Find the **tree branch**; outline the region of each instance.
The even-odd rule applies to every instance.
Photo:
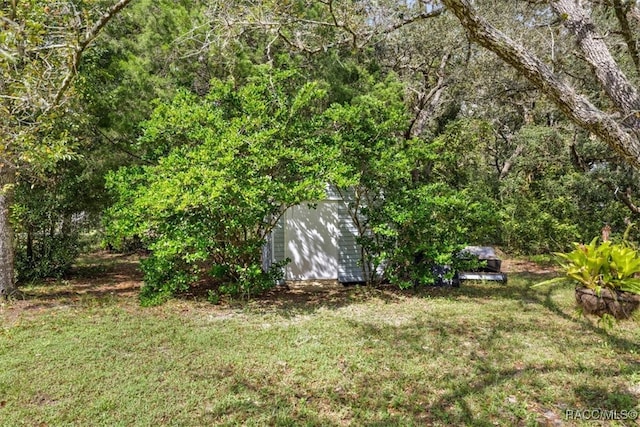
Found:
[[[506,160],[504,164],[500,170],[499,180],[502,180],[506,178],[517,158],[521,155],[525,148],[524,144],[519,144],[516,148],[510,157]]]
[[[369,31],[358,32],[337,18],[333,0],[326,1],[318,1],[326,6],[331,17],[331,22],[311,20],[304,18],[290,17],[290,22],[306,25],[307,24],[326,27],[333,27],[341,30],[348,34],[344,39],[317,47],[311,47],[305,44],[300,40],[293,40],[284,34],[281,30],[283,24],[279,22],[261,22],[257,25],[268,27],[278,27],[277,33],[284,42],[291,47],[303,52],[314,54],[332,49],[340,46],[349,45],[356,49],[362,49],[376,36],[380,36],[389,34],[405,26],[409,25],[418,21],[440,16],[446,10],[442,7],[428,12],[423,12],[383,27],[381,26]],[[234,24],[244,24],[241,22],[234,22]]]
[[[406,139],[418,136],[423,132],[428,119],[432,116],[440,102],[442,94],[447,85],[445,70],[451,55],[449,51],[441,58],[441,62],[437,74],[437,81],[428,93],[420,93],[419,95],[416,115],[411,121],[408,129],[405,135]]]
[[[132,157],[143,162],[148,165],[153,165],[154,163],[146,159],[139,155],[134,153],[127,149],[123,147],[116,141],[112,138],[106,134],[98,127],[94,126],[92,129],[95,136],[101,137],[113,145],[115,148]]]
[[[587,11],[577,2],[573,0],[553,0],[551,4],[552,9],[562,19],[564,26],[572,32],[576,39],[577,44],[607,95],[625,116],[629,115],[632,120],[630,124],[636,130],[640,129],[640,123],[633,113],[640,111],[640,95],[619,67],[607,47],[601,34],[599,34]]]
[[[627,162],[635,167],[640,169],[640,142],[636,133],[639,129],[630,128],[617,122],[614,117],[600,110],[583,96],[578,94],[572,87],[560,78],[544,63],[537,57],[491,25],[477,13],[468,0],[442,0],[448,9],[454,13],[468,33],[470,38],[497,55],[504,61],[512,66],[550,98],[553,103],[566,114],[568,118],[581,127],[591,132],[605,142]]]
[[[78,68],[84,52],[91,43],[112,18],[113,18],[133,0],[119,0],[117,3],[110,7],[86,33],[84,37],[73,51],[70,62],[68,66],[66,74],[52,101],[44,112],[45,114],[60,104],[63,97],[70,87],[74,77],[76,76]]]
[[[640,214],[640,207],[638,206],[632,201],[631,189],[629,186],[624,193],[614,183],[604,177],[595,175],[595,179],[600,183],[606,187],[613,193],[614,197],[618,198],[633,214]],[[577,151],[576,144],[572,143],[570,147],[572,162],[577,169],[582,172],[588,173],[590,169],[589,165],[584,160]]]
[[[403,27],[418,21],[427,19],[439,16],[444,12],[445,8],[440,8],[428,12],[424,12],[404,20],[403,20],[384,29],[381,33],[384,34],[390,33]]]
[[[627,12],[630,8],[629,4],[623,5],[621,0],[613,0],[614,9],[621,31],[624,40],[627,45],[627,48],[635,66],[636,72],[640,76],[640,57],[633,34],[627,16]]]

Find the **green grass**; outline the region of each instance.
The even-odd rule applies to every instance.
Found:
[[[0,426],[30,425],[144,425],[381,425],[540,425],[563,419],[566,409],[601,408],[615,410],[640,409],[640,337],[637,320],[624,322],[611,331],[601,329],[594,319],[575,317],[572,290],[529,288],[539,277],[513,274],[508,284],[467,283],[461,289],[405,293],[354,288],[320,300],[303,298],[260,301],[227,307],[212,306],[196,301],[174,301],[162,307],[142,309],[133,300],[110,295],[84,296],[54,304],[43,298],[44,288],[34,287],[26,291],[50,303],[17,312],[10,302],[0,309]]]
[[[552,254],[539,254],[535,255],[531,255],[524,257],[527,260],[535,263],[543,267],[550,267],[558,265],[558,257]]]

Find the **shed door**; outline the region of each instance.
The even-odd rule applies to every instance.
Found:
[[[311,280],[338,279],[338,248],[339,234],[338,201],[323,201],[318,203],[316,209],[308,208],[306,204],[291,207],[285,214],[285,254],[291,261],[286,268],[286,280]]]

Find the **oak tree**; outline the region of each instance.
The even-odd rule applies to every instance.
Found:
[[[64,130],[52,132],[57,121],[69,110],[73,111],[73,86],[83,55],[110,20],[129,4],[132,0],[121,0],[106,6],[104,2],[90,0],[81,2],[61,1],[42,2],[11,0],[0,4],[0,255],[0,296],[6,296],[14,291],[15,285],[13,242],[13,233],[10,217],[13,190],[17,177],[25,168],[36,167],[45,168],[53,166],[57,161],[72,156],[73,150]]]

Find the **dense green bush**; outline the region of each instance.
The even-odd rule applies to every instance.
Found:
[[[546,197],[542,198],[540,194],[528,194],[516,194],[504,199],[500,212],[500,219],[501,243],[512,252],[524,254],[537,254],[565,250],[571,242],[581,239],[581,225],[575,220],[580,216],[575,212],[576,206],[567,195],[554,198]]]
[[[403,287],[434,284],[435,278],[433,267],[439,265],[454,265],[457,261],[454,255],[463,247],[485,231],[488,218],[492,217],[490,206],[482,197],[475,197],[473,192],[457,185],[462,179],[455,176],[474,171],[459,170],[458,164],[460,157],[469,153],[462,149],[457,153],[450,149],[453,144],[442,139],[431,140],[407,137],[409,118],[401,86],[392,75],[384,82],[371,85],[363,95],[354,98],[348,103],[332,105],[325,115],[329,121],[327,128],[332,130],[330,140],[341,152],[341,160],[349,171],[335,183],[346,193],[352,193],[354,201],[350,204],[351,216],[357,218],[358,239],[363,249],[361,262],[370,282],[385,280]]]
[[[158,105],[151,119],[146,123],[139,145],[150,165],[124,168],[108,177],[109,186],[117,197],[117,203],[109,210],[106,222],[108,239],[116,246],[137,235],[152,253],[144,262],[145,284],[141,297],[144,304],[158,303],[198,282],[212,282],[223,293],[251,295],[275,284],[274,278],[260,271],[261,249],[267,235],[288,206],[323,197],[327,172],[336,167],[336,151],[322,146],[317,137],[317,119],[324,92],[318,83],[298,84],[295,73],[261,69],[244,85],[238,86],[232,81],[214,81],[207,97],[198,97],[186,92],[179,93],[172,102]]]
[[[455,191],[440,183],[422,185],[414,189],[402,192],[391,193],[384,203],[374,209],[365,209],[366,214],[370,216],[373,235],[363,237],[362,241],[366,248],[380,258],[379,262],[385,266],[384,277],[401,287],[408,287],[434,284],[435,280],[434,267],[449,265],[453,273],[464,261],[455,256],[461,249],[469,243],[469,230],[473,228],[485,212],[485,208],[482,204],[472,201],[465,191]]]
[[[378,266],[385,265],[385,278],[403,286],[434,282],[431,270],[414,266],[417,256],[431,264],[452,263],[452,257],[468,240],[468,233],[485,209],[467,191],[439,181],[436,175],[424,172],[443,162],[442,145],[405,137],[408,118],[400,84],[391,76],[379,85],[371,82],[363,95],[326,108],[320,83],[298,84],[295,72],[261,71],[244,85],[214,80],[211,93],[203,98],[182,91],[171,103],[159,105],[145,127],[139,146],[150,165],[124,168],[110,176],[108,182],[118,200],[107,216],[107,235],[114,246],[138,236],[152,254],[142,263],[146,281],[141,296],[143,304],[157,304],[197,283],[214,285],[214,296],[224,294],[249,296],[271,287],[282,278],[283,263],[263,272],[260,257],[265,238],[287,207],[324,198],[325,183],[330,182],[343,191],[357,195],[350,207],[354,216],[363,220],[358,223],[359,240],[363,248],[362,264],[373,282]]]
[[[26,282],[49,277],[59,278],[68,272],[81,250],[79,234],[75,232],[68,232],[63,234],[58,232],[53,235],[39,234],[32,235],[30,240],[25,236],[20,235],[17,240],[17,248],[15,258],[15,265],[17,272],[17,281]]]
[[[85,159],[70,160],[59,164],[56,172],[48,172],[47,175],[22,174],[15,189],[15,202],[12,208],[12,219],[15,229],[15,263],[18,282],[24,282],[49,277],[60,277],[67,272],[78,255],[85,247],[86,239],[82,235],[99,225],[98,215],[105,201],[100,195],[102,193],[101,176],[91,164],[91,160],[88,154]]]

